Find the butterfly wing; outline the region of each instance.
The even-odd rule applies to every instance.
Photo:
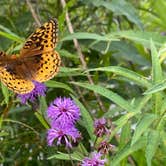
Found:
[[[20,56],[24,57],[27,56],[31,56],[39,54],[45,52],[53,51],[53,50],[55,47],[58,40],[58,23],[56,19],[51,19],[50,21],[44,24],[39,28],[37,28],[35,32],[28,38],[20,52]]]
[[[7,58],[6,54],[4,52],[0,52],[0,79],[2,82],[4,84],[10,89],[16,93],[23,94],[23,93],[27,93],[33,90],[34,86],[34,84],[29,80],[22,77],[22,73],[21,75],[18,71],[17,61],[13,60]]]
[[[42,56],[40,63],[40,66],[36,73],[35,80],[39,82],[43,82],[48,80],[52,78],[58,73],[60,64],[61,62],[59,54],[55,51],[53,52],[51,52],[43,53]]]

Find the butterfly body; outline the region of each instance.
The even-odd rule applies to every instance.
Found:
[[[57,42],[57,21],[55,20],[50,20],[50,21],[46,23],[35,31],[28,39],[21,50],[19,56],[15,55],[8,56],[4,52],[0,52],[0,78],[3,83],[10,89],[14,91],[16,93],[22,94],[27,93],[33,90],[34,86],[33,81],[43,82],[48,80],[55,76],[58,72],[61,60],[59,55],[54,49]]]

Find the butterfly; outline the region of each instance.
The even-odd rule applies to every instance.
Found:
[[[54,77],[57,73],[58,72],[61,61],[59,54],[54,49],[58,41],[58,24],[56,19],[51,19],[50,21],[45,23],[40,27],[36,29],[34,33],[32,33],[26,41],[20,52],[19,56],[15,55],[10,55],[12,56],[7,55],[5,52],[0,51],[0,78],[1,82],[5,85],[11,90],[19,94],[23,94],[31,92],[34,88],[35,86],[33,82],[34,81],[40,82],[44,82]]]

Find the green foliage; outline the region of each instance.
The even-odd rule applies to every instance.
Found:
[[[56,49],[60,54],[62,61],[60,71],[57,76],[45,83],[47,87],[47,92],[45,97],[41,97],[34,103],[21,104],[16,95],[1,83],[0,104],[0,164],[5,165],[72,165],[72,161],[76,165],[92,152],[96,150],[101,141],[105,140],[114,146],[105,157],[107,160],[106,165],[114,166],[118,165],[127,166],[131,165],[146,166],[152,166],[165,165],[166,161],[166,145],[165,141],[166,135],[165,129],[166,123],[166,95],[165,91],[166,87],[165,71],[166,67],[165,59],[166,55],[165,50],[166,4],[166,0],[142,0],[138,1],[124,0],[68,0],[65,8],[62,7],[62,1],[44,0],[30,1],[37,17],[41,23],[47,22],[51,18],[58,18],[59,24],[59,42]],[[48,106],[55,98],[61,96],[72,97],[81,110],[81,118],[77,125],[82,137],[78,145],[69,151],[63,147],[56,146],[52,147],[47,146],[46,136],[49,125],[49,121],[46,116],[46,111]],[[18,53],[24,42],[37,26],[30,9],[26,1],[12,0],[7,1],[0,1],[0,49],[10,54],[14,53]],[[97,139],[94,133],[94,119],[104,117],[107,121],[110,134]],[[66,12],[68,12],[74,32],[70,34],[66,17]],[[79,45],[73,42],[76,38]]]

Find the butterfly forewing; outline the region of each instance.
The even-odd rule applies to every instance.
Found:
[[[58,40],[58,24],[56,19],[52,20],[50,20],[50,21],[44,24],[39,28],[37,28],[35,32],[28,38],[20,52],[20,56],[34,56],[32,55],[40,54],[44,52],[48,52],[53,51],[53,50],[55,47]]]

